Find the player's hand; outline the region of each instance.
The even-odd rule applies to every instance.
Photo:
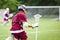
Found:
[[[32,24],[32,28],[38,27],[38,23],[34,23],[36,24]]]

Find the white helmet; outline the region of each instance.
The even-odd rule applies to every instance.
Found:
[[[25,10],[26,8],[26,6],[25,5],[22,5],[18,6],[18,9],[22,9]]]
[[[9,8],[7,8],[5,9],[9,11]]]

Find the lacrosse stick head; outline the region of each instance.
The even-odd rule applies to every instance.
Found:
[[[39,14],[35,14],[37,15],[34,15],[35,21],[35,23],[38,23],[40,19],[40,17],[43,17]]]
[[[36,23],[32,24],[33,28],[38,27],[38,24],[41,16],[38,14],[36,14],[35,16],[34,14],[35,22]]]

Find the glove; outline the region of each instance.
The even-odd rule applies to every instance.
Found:
[[[32,24],[32,28],[38,27],[38,23],[34,23],[36,24]]]

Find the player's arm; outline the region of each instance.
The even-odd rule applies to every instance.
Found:
[[[27,27],[31,27],[33,26],[27,23],[28,22],[23,22],[23,26]]]
[[[36,24],[31,25],[26,22],[23,22],[23,26],[25,27],[29,27],[33,28],[38,27],[38,24],[34,23]]]

